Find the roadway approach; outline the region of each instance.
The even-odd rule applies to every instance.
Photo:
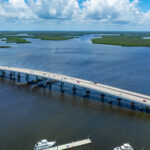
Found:
[[[46,82],[45,87],[48,83],[49,84],[51,85],[52,83],[59,82],[61,83],[61,88],[62,92],[64,92],[63,88],[65,83],[69,83],[69,84],[73,85],[73,89],[75,91],[77,86],[82,87],[85,89],[85,93],[88,94],[89,94],[91,89],[92,90],[99,92],[102,98],[103,96],[103,98],[107,95],[115,96],[117,100],[119,103],[124,100],[124,99],[129,101],[133,109],[134,107],[134,105],[137,104],[140,106],[141,110],[144,108],[145,109],[148,111],[150,110],[150,96],[145,95],[129,91],[121,89],[106,85],[94,82],[81,79],[67,76],[43,71],[29,69],[21,68],[14,67],[0,66],[0,76],[3,77],[5,77],[7,73],[11,79],[13,76],[19,79],[20,79],[22,75],[25,75],[26,81],[29,81],[30,76],[33,76],[41,78],[46,79]],[[112,103],[112,101],[109,102]]]

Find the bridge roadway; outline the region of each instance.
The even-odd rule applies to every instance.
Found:
[[[129,91],[113,87],[98,83],[97,83],[90,81],[80,79],[67,76],[63,75],[56,74],[42,71],[29,69],[22,68],[10,67],[4,66],[0,66],[0,71],[9,71],[13,72],[22,73],[30,75],[33,75],[49,79],[56,80],[61,82],[68,83],[79,86],[84,88],[91,89],[97,91],[101,93],[112,95],[117,97],[118,98],[123,99],[121,98],[126,99],[132,101],[134,103],[139,103],[143,105],[150,106],[150,96],[145,95]]]

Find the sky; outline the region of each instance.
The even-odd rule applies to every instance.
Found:
[[[150,0],[0,0],[0,31],[14,31],[12,30],[25,31],[35,30],[44,31],[150,31]]]

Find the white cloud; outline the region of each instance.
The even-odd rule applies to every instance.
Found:
[[[31,19],[31,18],[33,19],[34,18],[35,20],[36,16],[36,15],[32,13],[32,11],[25,2],[24,0],[10,0],[7,2],[5,2],[1,0],[0,3],[0,16],[1,18],[10,19]]]
[[[77,0],[28,0],[27,3],[23,0],[12,0],[6,1],[0,0],[0,18],[7,19],[29,20],[27,19],[36,20],[59,20],[57,21],[62,20],[60,22],[63,20],[76,20],[83,23],[84,21],[101,23],[122,24],[150,24],[150,11],[149,11],[145,13],[140,10],[138,6],[139,2],[138,0],[133,0],[132,2],[128,0],[87,0],[82,3],[82,7],[79,7],[79,4]]]
[[[96,20],[104,22],[104,21],[106,22],[119,23],[123,23],[136,22],[138,18],[141,14],[138,8],[137,7],[138,1],[136,0],[132,2],[131,2],[128,0],[91,0],[89,1],[85,1],[83,4],[83,18],[86,19]]]
[[[37,1],[32,0],[28,0],[28,3],[33,12],[39,17],[43,19],[69,19],[73,18],[78,14],[79,10],[79,6],[77,1],[75,0],[35,0]]]

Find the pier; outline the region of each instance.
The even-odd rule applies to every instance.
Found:
[[[90,144],[92,143],[90,139],[89,138],[87,139],[78,141],[69,143],[67,144],[65,144],[53,147],[46,149],[47,150],[64,150],[73,148],[85,145]]]
[[[10,67],[4,66],[0,66],[0,77],[5,78],[7,74],[7,77],[12,80],[16,80],[17,82],[21,82],[21,78],[24,77],[25,79],[24,83],[32,84],[36,84],[32,86],[34,88],[38,86],[44,87],[49,86],[50,90],[52,88],[53,84],[57,84],[56,83],[60,85],[60,91],[64,93],[65,91],[65,84],[67,83],[72,85],[72,88],[73,94],[76,94],[77,87],[82,87],[84,92],[83,95],[84,97],[88,97],[90,95],[90,91],[92,90],[98,92],[100,97],[103,102],[106,96],[112,96],[116,98],[116,102],[117,101],[119,106],[121,106],[121,103],[126,100],[130,103],[132,109],[134,109],[136,104],[137,105],[139,106],[139,110],[142,111],[144,108],[148,113],[150,109],[150,96],[145,95],[129,91],[117,88],[102,84],[77,78],[52,73],[36,70],[22,68]],[[109,99],[109,104],[113,104],[113,100],[111,99]],[[34,80],[30,80],[30,77],[33,76],[36,78]]]

